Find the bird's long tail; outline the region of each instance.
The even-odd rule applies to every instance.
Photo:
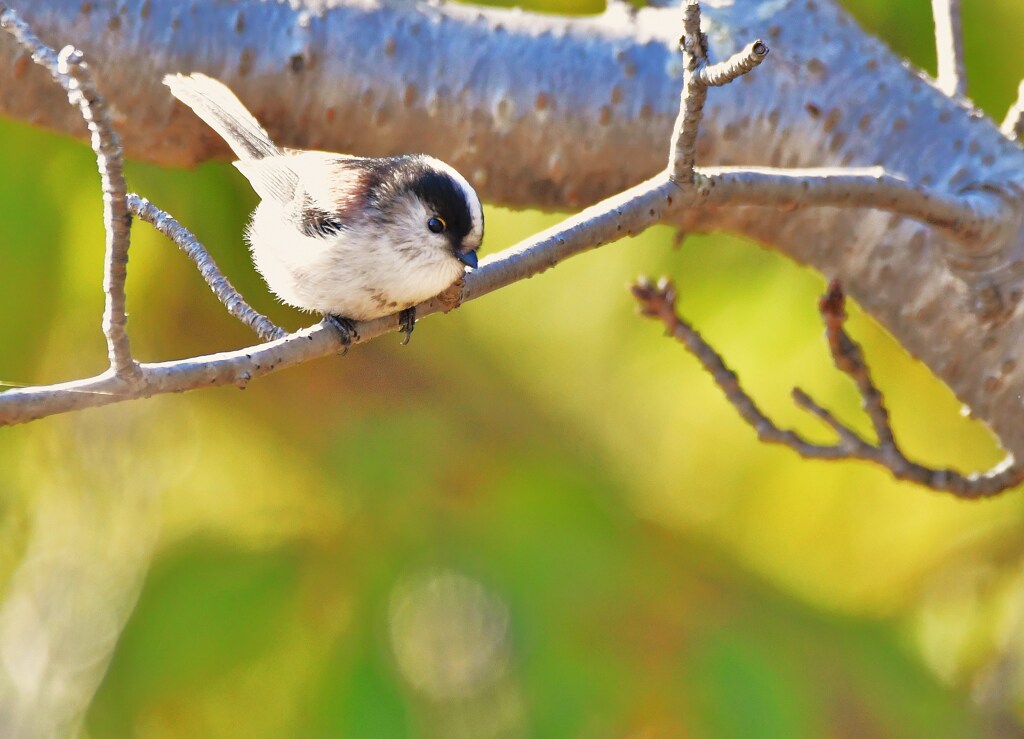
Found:
[[[241,161],[267,158],[281,153],[264,129],[229,88],[215,79],[199,73],[188,75],[174,74],[165,76],[163,80],[174,96],[187,105],[226,141]]]

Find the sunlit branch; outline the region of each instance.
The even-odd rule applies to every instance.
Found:
[[[89,67],[80,51],[68,45],[58,54],[58,70],[69,78],[68,99],[78,107],[91,132],[91,141],[100,175],[104,206],[103,215],[106,239],[103,285],[106,301],[101,325],[107,341],[110,364],[116,375],[130,377],[137,375],[137,368],[132,358],[127,330],[126,297],[125,289],[131,222],[126,203],[127,188],[123,172],[123,154],[120,139],[112,124],[105,100],[98,93]]]
[[[980,242],[1014,216],[1010,207],[991,193],[980,190],[969,190],[957,195],[951,195],[908,181],[881,168],[826,168],[796,169],[720,167],[699,169],[700,180],[698,186],[710,201],[732,204],[798,207],[826,206],[874,208],[906,216],[947,231],[967,248]]]
[[[0,4],[0,26],[12,34],[38,64],[48,69],[55,80],[65,88],[70,102],[78,108],[89,129],[100,175],[104,206],[103,214],[106,242],[103,285],[105,300],[102,327],[107,342],[110,365],[116,375],[128,378],[137,376],[137,368],[132,358],[126,328],[125,285],[130,233],[130,219],[125,201],[127,190],[123,174],[123,155],[120,139],[111,122],[105,101],[97,92],[90,69],[80,51],[68,45],[58,54],[40,41],[12,10]]]

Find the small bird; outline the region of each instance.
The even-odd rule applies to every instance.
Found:
[[[339,332],[346,347],[357,336],[353,323],[400,312],[400,325],[409,340],[416,319],[414,306],[447,290],[461,280],[467,266],[476,269],[485,220],[479,198],[465,178],[445,162],[423,154],[373,158],[365,158],[326,152],[277,148],[265,130],[228,87],[205,74],[169,75],[163,79],[175,97],[187,105],[226,141],[239,159],[234,163],[261,198],[245,232],[255,264],[270,288],[282,301],[298,308],[322,313]]]

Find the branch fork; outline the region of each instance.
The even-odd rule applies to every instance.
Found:
[[[708,59],[707,37],[700,31],[700,6],[698,0],[686,0],[683,12],[684,33],[680,40],[680,48],[684,57],[684,80],[680,104],[680,112],[673,131],[669,156],[669,170],[671,179],[682,187],[695,185],[696,140],[702,118],[708,87],[722,86],[751,71],[767,57],[768,47],[760,40],[756,40],[724,62],[709,66]]]
[[[928,189],[879,168],[834,168],[806,169],[760,168],[696,168],[696,145],[708,88],[723,86],[754,70],[768,56],[769,49],[759,38],[723,62],[709,64],[706,36],[700,32],[700,0],[686,0],[683,11],[684,33],[679,45],[684,57],[684,78],[679,111],[672,134],[667,171],[670,180],[692,198],[690,204],[763,205],[786,207],[828,206],[856,206],[874,208],[912,217],[944,231],[955,247],[947,256],[948,265],[976,295],[974,302],[983,317],[994,318],[1006,312],[1006,305],[994,310],[984,295],[991,292],[991,282],[979,274],[1007,266],[1020,227],[1019,192],[1006,197],[998,186],[976,185],[952,194]],[[962,46],[951,46],[942,67],[956,94],[963,94]],[[937,8],[941,4],[955,16],[951,22],[959,39],[959,0],[934,0]]]
[[[833,280],[817,306],[825,327],[825,336],[835,367],[852,379],[861,395],[863,407],[871,422],[877,440],[865,439],[801,389],[793,388],[793,401],[834,431],[839,440],[834,444],[815,444],[794,431],[779,428],[743,389],[736,374],[702,336],[676,310],[676,286],[666,277],[655,284],[643,277],[631,287],[642,315],[660,321],[665,327],[668,335],[683,344],[698,360],[746,422],[753,427],[762,442],[786,446],[807,459],[857,459],[871,462],[888,470],[896,479],[908,481],[964,499],[975,499],[992,497],[1024,482],[1024,465],[1015,463],[1011,455],[988,472],[966,475],[954,470],[930,468],[910,460],[896,442],[884,396],[873,381],[861,346],[846,333],[845,297],[839,280]]]

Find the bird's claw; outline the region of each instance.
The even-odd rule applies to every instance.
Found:
[[[333,327],[339,334],[344,349],[343,353],[347,353],[349,346],[360,338],[355,326],[355,322],[350,319],[340,316],[332,314],[327,314],[324,319],[325,323]]]
[[[415,326],[416,318],[416,308],[412,307],[401,311],[399,314],[399,329],[405,333],[405,337],[401,345],[408,345]]]

